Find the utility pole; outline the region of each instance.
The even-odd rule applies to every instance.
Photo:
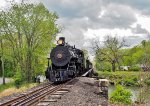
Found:
[[[3,53],[3,46],[2,39],[0,39],[1,48],[0,59],[1,57],[1,62],[2,74],[3,80],[3,84],[5,84],[5,77],[4,66]]]

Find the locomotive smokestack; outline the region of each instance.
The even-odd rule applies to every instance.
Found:
[[[65,37],[59,37],[59,40],[63,40],[61,41],[65,42]]]
[[[60,45],[64,46],[65,44],[65,37],[59,37],[59,40],[57,42],[58,45]]]

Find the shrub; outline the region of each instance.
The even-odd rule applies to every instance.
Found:
[[[22,74],[21,76],[21,72],[22,71],[18,70],[17,69],[16,74],[14,78],[15,86],[18,88],[22,85],[23,81]]]
[[[131,72],[123,71],[109,72],[106,71],[104,72],[97,71],[99,75],[100,78],[106,78],[110,80],[112,82],[114,83],[112,84],[119,84],[129,86],[139,86],[140,74],[139,72],[133,72],[129,71]]]
[[[135,82],[131,79],[126,78],[124,81],[124,85],[129,86],[131,86],[135,84]]]
[[[124,85],[129,86],[133,86],[138,85],[138,78],[135,76],[127,78],[124,79]]]
[[[20,78],[16,78],[15,81],[15,85],[17,88],[21,88],[20,87],[22,83],[22,80]]]
[[[140,71],[140,67],[136,66],[132,66],[130,69],[130,71]]]
[[[149,86],[150,86],[150,78],[147,78],[145,81],[146,85]]]
[[[121,85],[117,85],[116,88],[117,89],[113,92],[112,93],[110,99],[110,100],[112,103],[116,103],[127,104],[125,105],[131,104],[131,100],[132,102],[131,98],[132,94],[130,90],[126,89],[122,86]]]

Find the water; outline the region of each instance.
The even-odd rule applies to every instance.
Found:
[[[140,93],[140,91],[139,87],[125,87],[130,90],[131,90],[132,94],[132,97],[131,98],[133,102],[137,101],[139,93]],[[109,87],[108,94],[110,98],[111,93],[115,90],[115,86],[114,85],[110,85]]]

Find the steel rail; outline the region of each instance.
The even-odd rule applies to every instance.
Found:
[[[1,104],[0,104],[0,106],[11,106],[11,104],[12,104],[19,101],[20,100],[24,99],[25,98],[35,94],[35,93],[43,91],[43,87],[45,89],[52,85],[50,83],[47,83],[43,85],[41,85],[37,87],[41,87],[35,90],[27,92],[26,94],[23,94],[21,96],[16,97],[16,98],[12,99]],[[47,85],[46,85],[47,84]]]
[[[0,104],[0,106],[31,106],[35,105],[45,98],[46,98],[46,96],[50,94],[55,92],[64,87],[68,84],[71,83],[72,85],[73,81],[75,81],[76,78],[74,78],[62,84],[56,85],[55,86],[49,83],[44,84],[44,86],[40,88],[28,93],[17,97],[4,103]],[[91,69],[84,74],[85,75],[86,75],[92,71],[92,69]]]
[[[47,97],[47,95],[51,95],[50,94],[55,92],[61,90],[61,88],[62,88],[69,84],[69,83],[73,83],[71,82],[75,81],[75,79],[73,79],[65,83],[58,85],[52,86],[52,87],[48,89],[43,91],[43,92],[38,93],[27,98],[18,102],[18,103],[13,104],[10,106],[33,106],[38,104],[39,102]]]

